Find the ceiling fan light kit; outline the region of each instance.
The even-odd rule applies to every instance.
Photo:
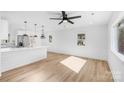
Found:
[[[49,18],[52,20],[62,20],[57,24],[59,25],[63,23],[64,22],[68,22],[72,24],[74,24],[74,22],[70,20],[74,19],[81,18],[81,16],[77,16],[69,17],[68,16],[65,11],[62,11],[62,18]]]

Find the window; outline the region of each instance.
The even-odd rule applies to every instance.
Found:
[[[120,20],[122,21],[118,23],[117,28],[117,39],[118,41],[117,42],[118,52],[124,55],[124,19],[122,20]]]

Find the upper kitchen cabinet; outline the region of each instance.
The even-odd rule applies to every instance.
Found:
[[[8,39],[8,21],[4,19],[0,19],[0,37],[1,41],[3,39]]]

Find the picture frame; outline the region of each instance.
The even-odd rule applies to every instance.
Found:
[[[83,33],[79,34],[77,34],[77,45],[80,46],[85,46],[85,34]]]
[[[49,43],[52,43],[52,35],[49,35]]]

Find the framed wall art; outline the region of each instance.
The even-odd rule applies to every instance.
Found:
[[[52,43],[52,35],[49,35],[49,42]]]
[[[77,34],[77,45],[80,46],[85,46],[85,34],[81,33],[83,34]]]

